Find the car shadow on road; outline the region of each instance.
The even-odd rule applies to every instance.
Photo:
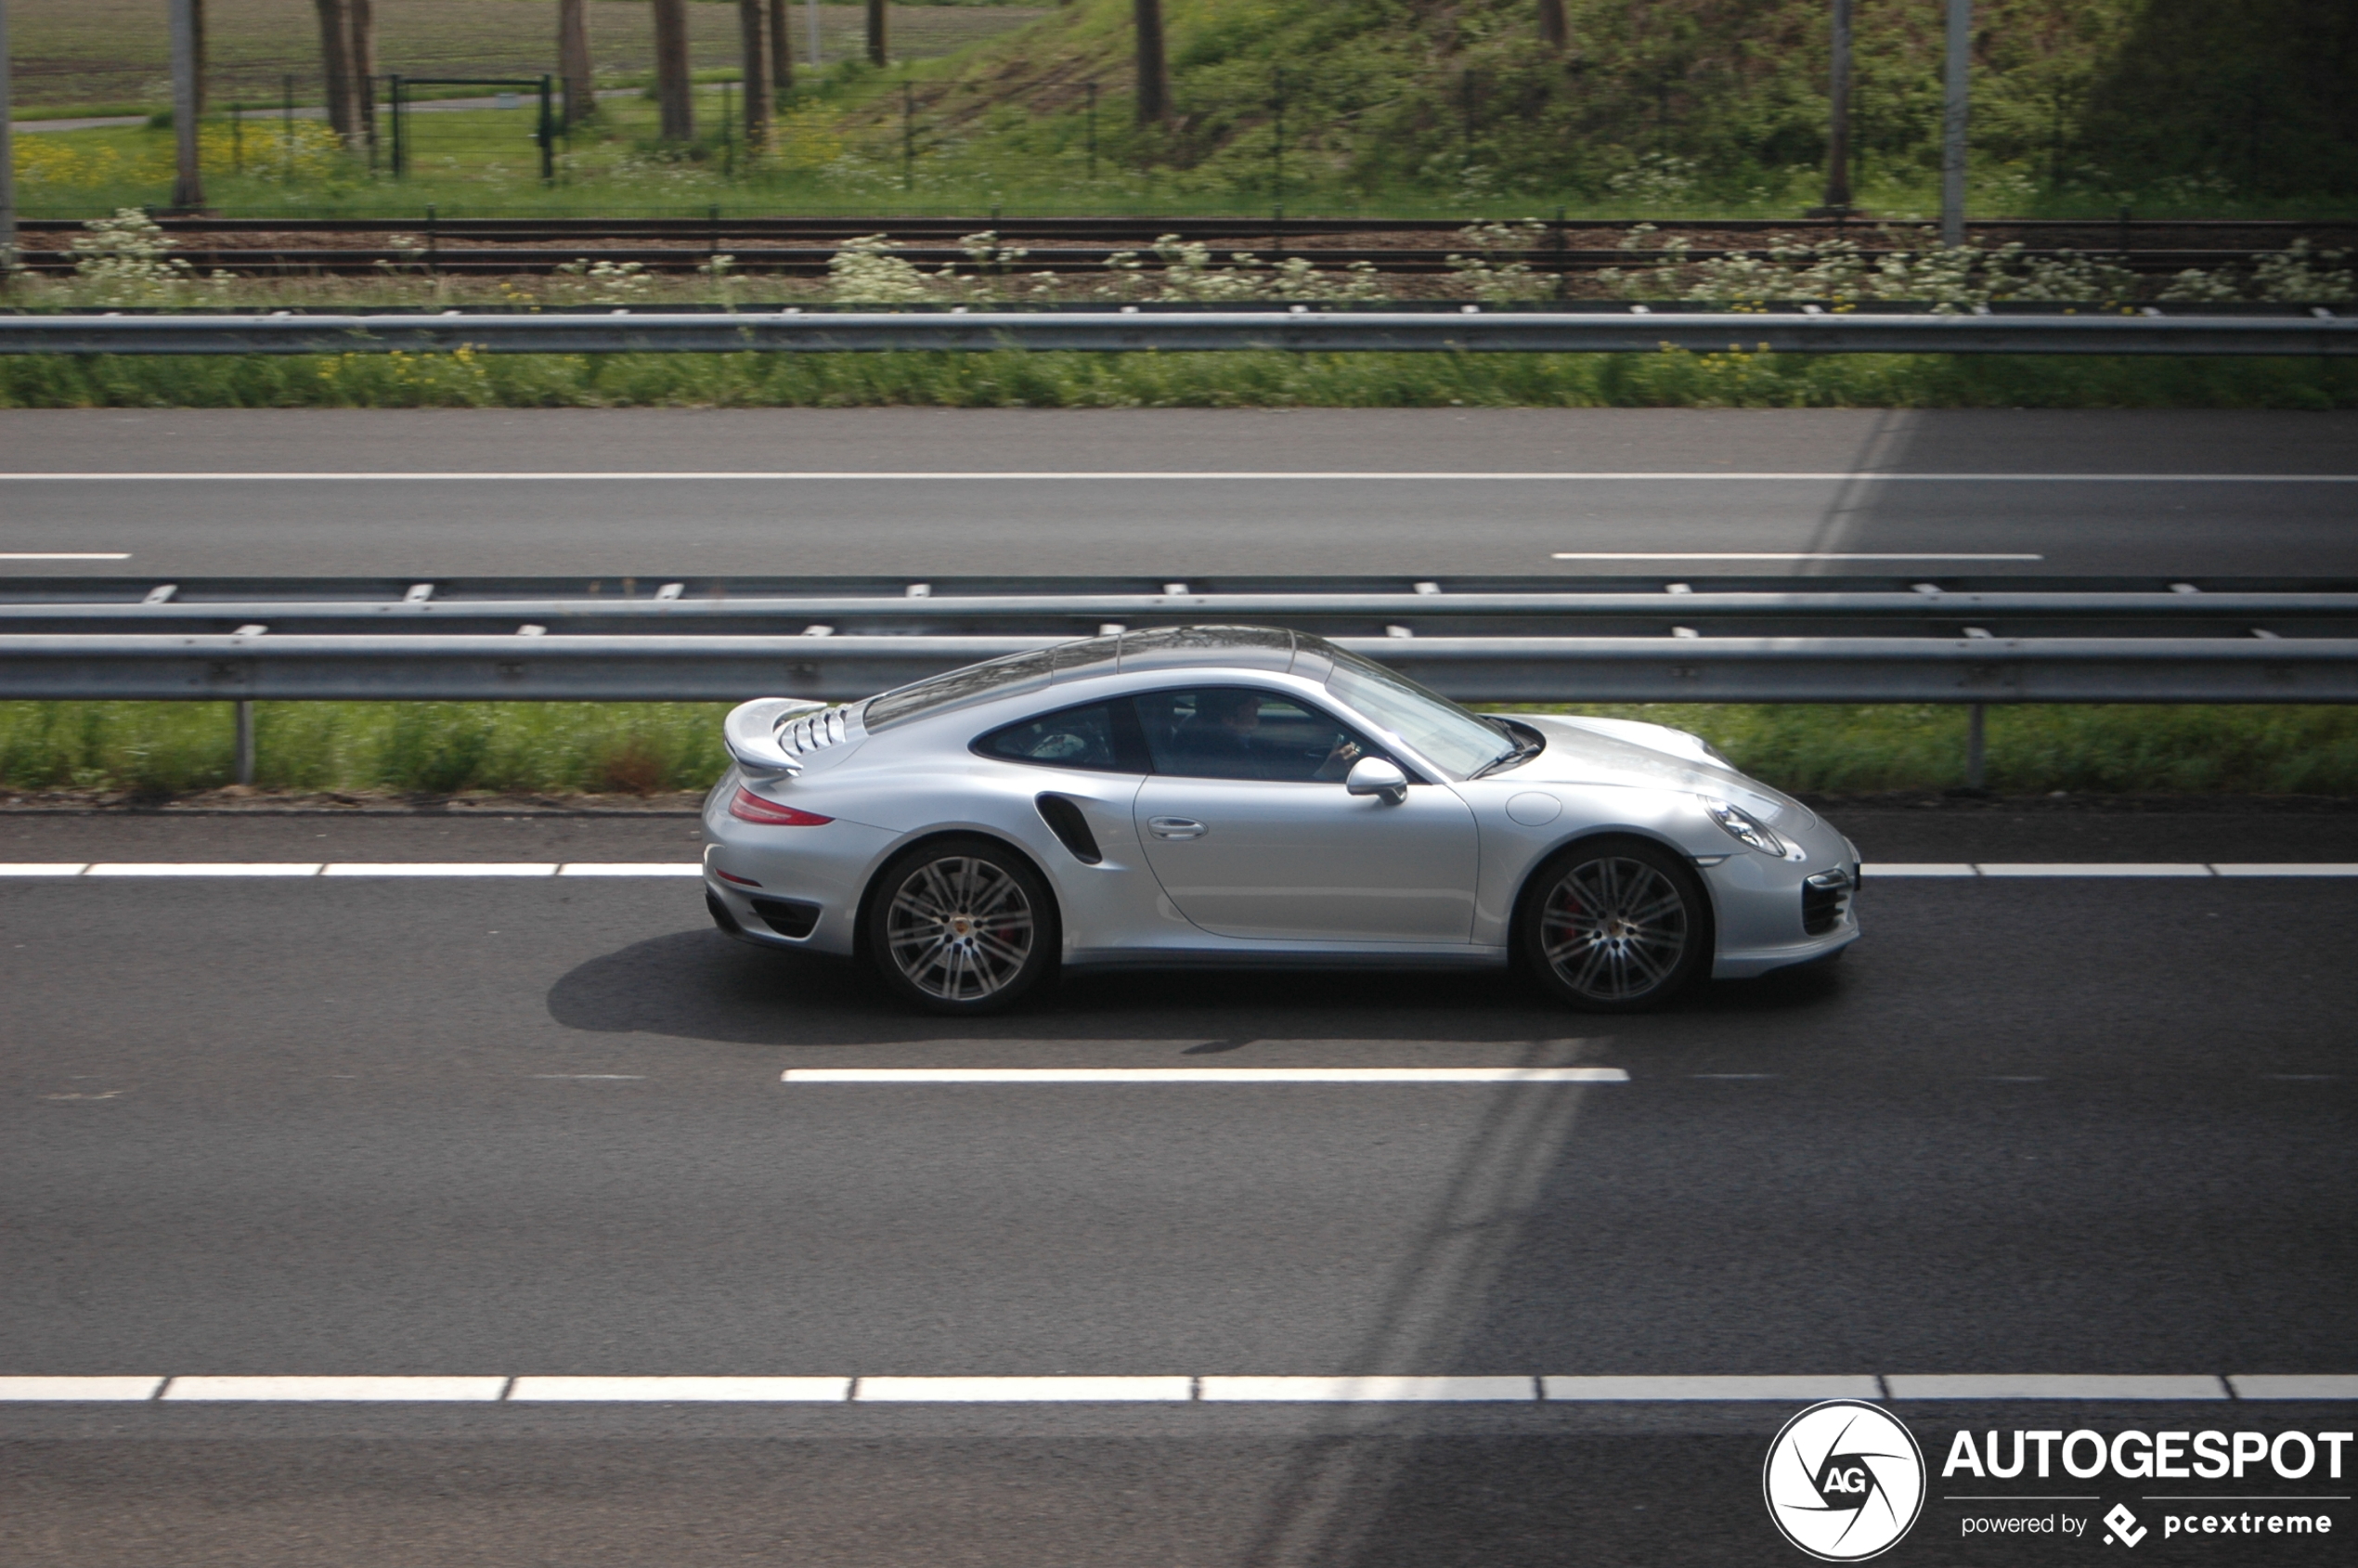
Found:
[[[1167,1042],[1181,1054],[1206,1056],[1246,1051],[1268,1042],[1318,1039],[1522,1043],[1612,1032],[1612,1018],[1562,1009],[1521,974],[1247,970],[1075,974],[1005,1015],[948,1019],[911,1009],[861,965],[818,956],[756,950],[711,931],[691,930],[648,939],[589,960],[561,977],[546,994],[550,1016],[564,1027],[599,1033],[633,1032],[729,1043],[818,1049],[943,1040]],[[1824,1005],[1836,993],[1836,977],[1824,970],[1706,985],[1669,1011],[1674,1016],[1781,1013]]]

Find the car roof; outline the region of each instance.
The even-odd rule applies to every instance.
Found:
[[[1331,672],[1336,650],[1321,638],[1279,628],[1202,626],[1145,628],[1073,641],[984,662],[879,694],[865,706],[864,723],[871,732],[1093,679],[1153,671],[1215,668],[1237,673],[1292,674],[1322,684]]]

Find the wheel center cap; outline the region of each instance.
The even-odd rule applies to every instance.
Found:
[[[948,923],[949,928],[952,935],[959,938],[965,938],[972,935],[975,927],[974,923],[970,917],[961,915],[952,917]]]

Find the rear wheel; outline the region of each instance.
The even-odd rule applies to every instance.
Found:
[[[869,912],[868,950],[888,985],[920,1006],[939,1013],[978,1014],[1011,1006],[1054,966],[1060,939],[1053,900],[1043,879],[1023,857],[991,839],[961,836],[925,844],[890,862],[880,876]]]
[[[1522,947],[1540,982],[1573,1006],[1591,1011],[1635,1012],[1660,1005],[1690,987],[1708,967],[1713,946],[1709,905],[1700,877],[1679,857],[1645,840],[1613,839],[1577,846],[1546,864],[1535,879],[1520,917]]]

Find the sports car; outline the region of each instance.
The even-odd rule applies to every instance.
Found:
[[[1833,957],[1857,938],[1858,851],[1803,805],[1743,775],[1697,736],[1648,722],[1530,714],[1477,714],[1330,641],[1279,628],[1192,627],[1124,631],[990,660],[849,704],[766,697],[735,707],[723,726],[732,763],[703,810],[706,905],[720,928],[750,943],[865,960],[912,1004],[939,1013],[980,1013],[1010,1005],[1061,969],[1178,965],[1526,967],[1548,991],[1577,1009],[1628,1012],[1664,1004],[1707,977],[1737,978]]]

